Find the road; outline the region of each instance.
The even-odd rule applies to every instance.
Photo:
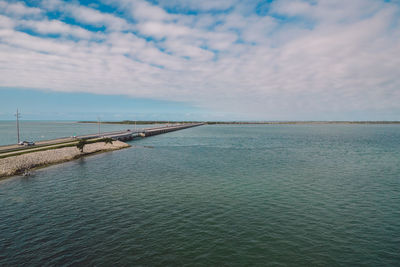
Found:
[[[25,149],[39,148],[51,145],[55,145],[72,142],[77,140],[78,139],[90,139],[94,138],[103,137],[115,136],[115,135],[132,133],[132,131],[129,131],[125,130],[123,131],[119,131],[109,132],[97,134],[91,134],[78,136],[74,138],[72,137],[65,137],[56,139],[40,141],[36,142],[34,146],[24,146],[16,144],[10,145],[0,146],[0,154],[9,152],[27,150]]]
[[[176,129],[183,129],[189,127],[194,124],[183,125],[179,124],[175,125],[170,125],[159,127],[147,128],[139,129],[135,131],[131,130],[116,131],[84,135],[73,137],[65,137],[56,139],[40,141],[36,142],[34,146],[24,146],[16,144],[0,146],[0,157],[5,155],[16,154],[23,151],[30,150],[30,151],[39,150],[42,148],[51,146],[56,145],[65,144],[74,142],[80,139],[107,138],[111,138],[118,139],[118,137],[129,136],[137,136],[141,133],[150,133],[157,132],[161,130],[165,130],[165,132]]]

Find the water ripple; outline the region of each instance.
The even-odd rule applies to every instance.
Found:
[[[256,266],[342,265],[397,266],[400,261],[400,188],[399,127],[331,126],[273,126],[244,127],[240,126],[205,126],[136,141],[136,147],[118,152],[98,155],[36,171],[31,178],[14,178],[0,182],[0,266],[107,265],[191,265],[208,266],[219,265]]]

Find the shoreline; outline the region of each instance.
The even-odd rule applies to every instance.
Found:
[[[130,147],[132,146],[128,144],[120,141],[113,141],[111,145],[104,142],[98,142],[85,145],[83,153],[81,153],[77,147],[66,147],[42,151],[33,152],[20,155],[12,156],[0,159],[0,180],[13,176],[23,174],[24,172],[37,169],[78,159],[86,156],[118,150]]]
[[[207,125],[305,125],[312,124],[310,125],[317,124],[321,125],[330,124],[400,124],[400,121],[205,121],[204,123]],[[170,124],[177,123],[200,123],[193,121],[132,121],[126,120],[124,121],[104,121],[100,123],[105,124],[110,124],[133,125],[135,124],[140,125],[165,124],[172,123]],[[75,123],[92,124],[99,124],[95,121],[78,121]]]

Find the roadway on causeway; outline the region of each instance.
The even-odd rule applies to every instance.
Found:
[[[79,139],[88,139],[102,137],[107,137],[117,135],[121,135],[131,133],[135,133],[131,131],[123,130],[125,131],[119,131],[109,132],[97,134],[92,134],[84,135],[73,137],[66,137],[54,139],[35,142],[35,145],[31,146],[26,146],[15,144],[10,145],[0,146],[0,153],[4,153],[14,151],[18,151],[22,150],[42,147],[51,145],[55,145],[72,142],[76,141]]]
[[[80,139],[106,138],[117,138],[118,136],[137,135],[141,133],[151,132],[158,131],[165,129],[173,130],[174,129],[182,129],[193,126],[200,125],[202,124],[181,124],[179,125],[169,125],[161,127],[145,128],[136,130],[136,131],[127,129],[129,130],[108,132],[92,134],[83,135],[74,137],[64,137],[50,140],[46,140],[35,142],[35,145],[31,146],[26,146],[15,144],[0,146],[0,156],[6,153],[21,151],[29,149],[30,150],[34,150],[45,147],[67,143],[71,143]]]

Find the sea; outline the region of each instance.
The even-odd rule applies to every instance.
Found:
[[[15,176],[0,181],[0,266],[400,266],[400,125],[304,124],[300,125],[206,125],[146,138],[130,141],[131,148],[86,157],[73,161],[33,171],[31,176]],[[80,124],[69,122],[21,122],[21,131],[26,139],[43,139],[97,132],[97,124]],[[0,139],[2,144],[15,143],[15,122],[0,122]],[[104,130],[122,130],[132,126],[122,125],[102,125]]]

